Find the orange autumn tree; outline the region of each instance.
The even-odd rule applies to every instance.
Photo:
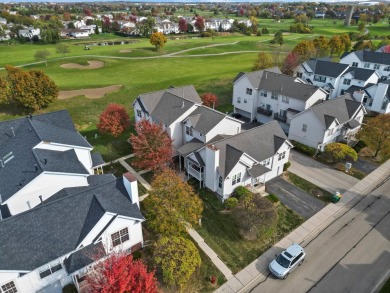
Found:
[[[217,96],[211,93],[206,93],[202,95],[201,98],[202,101],[205,106],[214,108],[217,102]]]
[[[129,127],[129,116],[126,110],[123,106],[116,104],[109,104],[105,110],[100,114],[99,121],[97,125],[98,130],[102,133],[109,134],[115,137],[119,136],[122,133]]]
[[[167,168],[156,175],[152,183],[152,190],[150,190],[149,195],[144,201],[146,218],[148,222],[148,226],[156,232],[166,236],[167,235],[176,235],[178,236],[186,231],[186,225],[197,225],[203,210],[203,206],[202,202],[197,194],[195,194],[191,186],[180,178],[174,170]]]
[[[130,139],[135,157],[134,166],[138,168],[156,171],[164,168],[169,165],[172,161],[173,150],[172,141],[168,134],[162,127],[162,125],[152,123],[147,120],[142,120],[135,124],[136,134],[131,134]]]
[[[113,253],[105,260],[95,265],[93,270],[86,276],[86,287],[83,291],[90,293],[100,292],[101,293],[125,293],[129,292],[134,293],[158,293],[157,281],[154,275],[154,271],[148,272],[148,271],[144,263],[140,260],[133,260],[132,255],[128,255],[121,253]]]

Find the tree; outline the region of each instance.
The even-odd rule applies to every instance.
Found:
[[[273,62],[272,58],[270,54],[264,52],[260,52],[254,64],[253,70],[258,70],[265,69],[269,68],[273,66]]]
[[[118,252],[116,253],[112,253],[108,258],[101,262],[98,262],[86,277],[86,287],[82,290],[89,293],[101,292],[102,293],[125,293],[129,292],[136,293],[158,293],[157,281],[154,275],[155,271],[148,272],[146,265],[140,260],[134,260],[132,255],[128,255]],[[88,257],[94,258],[96,256],[93,255]],[[96,252],[97,255],[100,252]]]
[[[364,34],[366,27],[366,23],[363,21],[361,21],[358,26],[358,31],[362,34]]]
[[[205,21],[203,17],[198,16],[196,19],[194,26],[201,32],[203,32],[205,28]]]
[[[179,31],[183,33],[187,32],[188,28],[186,20],[184,18],[180,18],[179,22],[178,26],[179,24]]]
[[[145,214],[148,221],[148,225],[156,232],[165,235],[179,235],[182,233],[186,232],[186,225],[197,225],[203,210],[202,202],[200,199],[194,192],[192,188],[188,183],[183,181],[173,170],[167,168],[156,175],[152,182],[152,189],[149,193],[149,196],[144,200],[145,208]]]
[[[217,102],[217,96],[211,93],[206,93],[202,95],[201,98],[204,105],[211,108],[212,106],[213,110]]]
[[[292,52],[298,55],[299,61],[301,63],[315,56],[316,52],[316,50],[312,41],[303,40],[295,46]]]
[[[341,41],[342,45],[343,46],[342,51],[341,53],[345,52],[349,52],[351,50],[352,46],[352,44],[350,38],[348,34],[344,34],[340,36]]]
[[[64,55],[70,52],[70,50],[69,45],[65,44],[59,44],[56,49],[56,53],[61,54],[62,56],[66,56]]]
[[[75,29],[76,28],[74,24],[74,22],[69,22],[67,28],[70,29]]]
[[[335,35],[330,39],[329,43],[330,53],[331,51],[331,56],[335,55],[339,55],[343,52],[344,46],[342,42],[342,40],[339,35]]]
[[[272,41],[274,43],[279,44],[280,48],[284,43],[283,35],[281,31],[279,31],[275,33],[274,38]]]
[[[373,118],[370,118],[367,122],[362,128],[359,133],[359,138],[363,139],[366,143],[374,152],[373,157],[377,157],[379,153],[388,154],[390,153],[390,114],[381,114]]]
[[[150,37],[150,43],[156,47],[156,50],[160,50],[165,44],[167,42],[167,38],[165,36],[162,32],[154,32]]]
[[[14,103],[25,108],[38,111],[43,107],[54,101],[58,96],[59,91],[56,85],[44,72],[37,70],[23,71],[22,69],[11,66],[6,66],[7,75],[5,79],[0,83],[2,87],[1,90],[5,87],[4,92],[5,93],[3,99],[8,103]]]
[[[97,125],[98,130],[102,133],[109,134],[115,137],[119,136],[122,133],[129,127],[129,116],[126,110],[123,106],[116,104],[109,104],[104,111],[100,114],[99,121]]]
[[[49,55],[50,57],[50,52],[48,50],[44,49],[44,50],[37,51],[34,55],[34,58],[37,60],[41,60],[45,62],[45,63],[47,67],[47,59]]]
[[[256,17],[255,16],[251,16],[250,19],[252,31],[252,33],[256,34],[258,30],[258,21]]]
[[[71,19],[71,14],[68,12],[64,12],[63,15],[63,20],[66,21],[70,21]]]
[[[330,52],[329,44],[329,40],[325,37],[323,36],[319,36],[319,37],[314,39],[313,42],[314,46],[315,46],[317,58],[318,57],[328,56]]]
[[[135,127],[137,134],[131,134],[130,138],[133,151],[136,157],[134,164],[137,168],[156,170],[160,170],[166,167],[172,160],[173,150],[172,141],[165,130],[163,130],[162,125],[152,123],[147,120],[142,120],[135,124]]]
[[[170,285],[176,285],[183,289],[188,283],[192,275],[201,264],[201,260],[199,252],[196,246],[191,240],[180,237],[163,237],[156,243],[154,251],[154,259],[161,267],[164,282]]]
[[[299,64],[299,58],[297,54],[292,52],[290,52],[286,57],[283,64],[282,69],[282,73],[293,76],[294,70]]]
[[[339,143],[330,143],[325,146],[324,155],[327,156],[332,159],[333,163],[350,160],[355,161],[357,160],[358,156],[355,150],[353,149],[349,146],[345,144]]]

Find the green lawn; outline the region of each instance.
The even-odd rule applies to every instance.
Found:
[[[244,239],[239,232],[237,223],[230,213],[222,210],[223,206],[211,198],[216,195],[201,189],[201,197],[204,199],[205,205],[202,218],[202,226],[196,229],[204,239],[206,243],[214,250],[225,264],[235,273],[242,269],[258,257],[275,243],[281,239],[290,231],[303,222],[302,218],[291,210],[287,208],[281,203],[277,204],[278,221],[276,229],[271,237],[267,239],[262,239],[251,241]]]

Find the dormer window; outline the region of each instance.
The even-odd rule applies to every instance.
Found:
[[[380,69],[380,65],[378,64],[374,64],[374,70],[379,70]]]
[[[353,62],[351,66],[354,67],[358,67],[358,62]]]
[[[346,85],[350,85],[351,81],[351,79],[344,79],[343,84]]]

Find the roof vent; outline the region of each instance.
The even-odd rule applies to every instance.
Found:
[[[185,104],[183,100],[181,108],[184,108]]]
[[[42,203],[43,202],[42,195],[39,195],[40,202]]]
[[[12,151],[11,152],[4,156],[2,159],[4,165],[10,161],[15,157]]]
[[[35,172],[38,172],[38,165],[36,164],[34,165],[35,169]]]

